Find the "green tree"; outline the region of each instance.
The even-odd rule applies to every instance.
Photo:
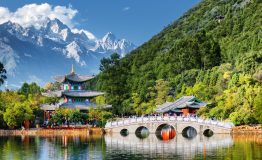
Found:
[[[169,82],[162,79],[160,79],[156,81],[156,84],[155,89],[157,93],[156,102],[155,101],[156,105],[158,105],[162,104],[166,102],[168,98],[168,94],[171,88],[170,89]]]
[[[107,120],[111,118],[112,118],[112,114],[111,112],[100,109],[94,109],[92,108],[88,110],[88,119],[91,121],[95,120],[97,121],[99,126],[104,126]]]
[[[75,109],[73,110],[72,110],[67,114],[69,114],[68,117],[69,121],[74,123],[75,124],[79,122],[82,122],[83,120],[83,116],[79,110]]]
[[[259,93],[257,95],[254,100],[254,111],[256,120],[258,120],[261,125],[262,123],[262,90],[260,89]]]
[[[123,58],[113,57],[107,58],[101,61],[101,72],[94,83],[101,89],[107,92],[106,99],[107,103],[112,104],[114,113],[119,114],[123,113],[142,114],[149,113],[154,107],[156,102],[161,103],[169,99],[158,95],[166,95],[161,93],[157,95],[158,91],[155,88],[156,84],[156,80],[163,79],[169,83],[170,90],[168,94],[178,98],[185,95],[194,95],[200,99],[210,103],[207,107],[201,110],[198,114],[207,117],[214,117],[233,121],[237,124],[244,124],[257,123],[254,112],[255,104],[254,99],[258,93],[257,88],[261,88],[261,78],[262,60],[261,53],[262,48],[260,31],[261,21],[256,20],[261,16],[262,9],[261,4],[257,0],[250,3],[241,8],[231,8],[240,1],[227,1],[223,3],[207,0],[202,2],[194,8],[190,10],[175,22],[169,25],[158,34]],[[216,15],[223,15],[224,19],[217,21]]]
[[[58,109],[56,110],[55,111],[50,120],[50,122],[54,124],[55,123],[61,125],[63,122],[63,118],[65,117],[65,113],[62,111],[64,110]]]
[[[143,114],[145,110],[141,107],[141,103],[142,103],[141,99],[138,95],[137,93],[133,93],[132,96],[131,100],[132,98],[132,107],[134,111],[136,114],[137,115],[142,115]]]
[[[3,81],[7,78],[6,74],[6,71],[3,64],[0,62],[0,86],[5,82]]]
[[[113,106],[113,110],[116,114],[117,113],[121,110],[121,105],[127,96],[128,91],[126,83],[125,84],[126,76],[125,77],[126,72],[122,69],[120,62],[120,57],[119,55],[115,53],[116,54],[112,54],[110,58],[103,58],[101,61],[100,70],[102,71],[107,70],[107,72],[102,72],[99,76],[99,84],[98,88],[106,92],[107,94],[106,93],[107,102]]]
[[[106,104],[106,100],[105,96],[101,95],[102,96],[98,96],[95,98],[96,102],[97,105],[101,105],[101,106]]]
[[[30,94],[41,94],[41,90],[40,86],[39,86],[34,82],[30,84],[26,83],[24,83],[20,89],[19,88],[18,93],[23,95],[28,96]]]
[[[22,126],[23,122],[27,120],[31,120],[33,117],[33,112],[31,108],[27,105],[24,103],[16,103],[13,105],[8,106],[5,113],[4,114],[4,119],[8,126],[11,128]]]
[[[24,95],[26,95],[26,97],[29,93],[29,84],[27,83],[23,83],[22,87],[19,89],[18,93]]]

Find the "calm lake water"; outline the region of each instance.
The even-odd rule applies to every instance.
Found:
[[[218,135],[214,135],[211,137],[200,136],[198,135],[191,139],[185,138],[181,135],[176,135],[174,139],[162,141],[153,134],[150,134],[148,137],[143,139],[139,138],[134,134],[130,134],[126,136],[122,136],[118,134],[113,135],[97,136],[64,136],[46,137],[24,136],[0,137],[0,159],[16,160],[21,159],[29,160],[34,159],[46,160],[51,159],[58,159],[56,160],[68,159],[72,160],[79,159],[118,159],[122,160],[127,159],[202,159],[221,159],[249,160],[262,159],[262,135],[242,136]]]

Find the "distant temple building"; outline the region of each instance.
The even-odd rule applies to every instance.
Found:
[[[178,116],[182,116],[180,115],[186,116],[190,115],[195,114],[198,109],[207,105],[208,104],[200,100],[193,96],[184,96],[174,102],[167,102],[161,105],[157,106],[157,108],[156,112],[159,113],[167,114],[172,115],[176,114]]]
[[[86,111],[91,108],[97,108],[96,104],[89,101],[93,98],[104,94],[103,92],[94,91],[90,91],[84,90],[84,83],[94,78],[94,76],[87,76],[79,75],[74,72],[74,67],[72,64],[72,70],[70,74],[59,76],[55,76],[54,79],[61,84],[61,90],[55,91],[49,91],[45,93],[41,93],[45,96],[52,97],[60,97],[64,100],[56,104],[45,104],[41,106],[41,109],[45,111],[44,114],[44,120],[49,120],[51,115],[54,110],[61,107],[63,108],[78,109],[81,111]],[[109,108],[112,106],[110,105],[103,105],[102,108]]]

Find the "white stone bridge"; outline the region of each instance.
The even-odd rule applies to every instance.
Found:
[[[149,133],[156,133],[160,131],[161,131],[164,126],[168,125],[174,129],[177,134],[182,134],[185,132],[189,132],[186,130],[191,129],[193,129],[198,134],[203,134],[208,131],[208,132],[211,131],[215,134],[230,134],[232,130],[233,124],[230,122],[219,121],[208,119],[204,119],[192,117],[185,117],[163,116],[165,117],[159,116],[153,116],[151,117],[140,117],[124,119],[119,120],[115,121],[109,121],[106,123],[105,130],[108,133],[119,133],[123,131],[127,131],[129,133],[135,133],[140,130],[138,129],[144,128],[148,129]]]

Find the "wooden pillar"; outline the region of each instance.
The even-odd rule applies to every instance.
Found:
[[[50,119],[50,111],[48,111],[48,122]]]
[[[44,109],[44,122],[46,119],[46,111]]]
[[[182,111],[184,116],[187,116],[189,113],[189,108],[183,108]]]
[[[30,121],[29,120],[25,120],[24,123],[24,127],[25,129],[29,129],[30,125]]]

